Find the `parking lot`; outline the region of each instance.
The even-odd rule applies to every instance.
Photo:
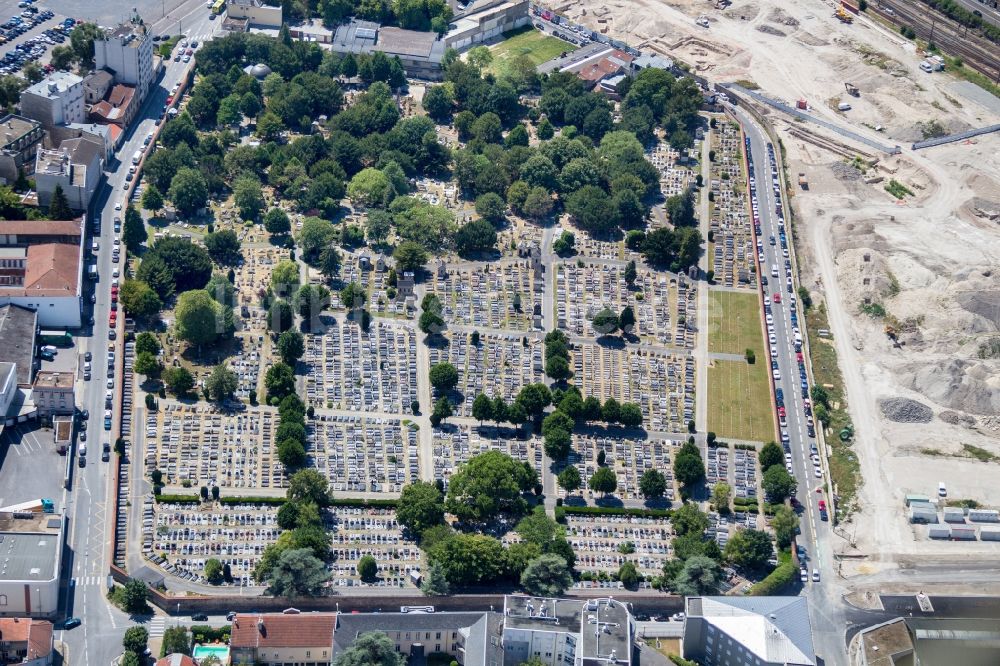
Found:
[[[54,440],[54,431],[50,428],[40,428],[33,422],[5,427],[0,437],[0,506],[6,506],[40,498],[49,498],[56,501],[58,511],[67,459],[57,452]]]
[[[373,411],[397,414],[411,414],[411,402],[417,400],[417,381],[416,334],[411,328],[384,320],[375,320],[368,332],[363,332],[356,324],[338,318],[331,323],[323,335],[306,335],[304,362],[307,366],[306,377],[306,403],[315,407],[359,411]]]
[[[479,345],[471,344],[470,334],[455,332],[448,337],[450,344],[444,347],[429,347],[430,365],[449,361],[458,371],[459,383],[455,391],[464,398],[454,408],[455,414],[461,416],[471,416],[472,405],[477,395],[484,393],[493,399],[500,395],[510,404],[524,385],[544,381],[542,341],[515,333],[508,335],[480,335]]]
[[[36,62],[43,66],[47,66],[51,47],[69,42],[69,36],[76,19],[57,16],[53,11],[38,4],[24,0],[15,7],[9,2],[11,15],[3,13],[0,17],[8,16],[0,25],[0,42],[4,49],[4,55],[0,60],[0,74],[11,75],[20,73],[29,62]],[[4,3],[6,9],[9,3]]]

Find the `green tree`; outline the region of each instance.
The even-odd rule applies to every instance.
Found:
[[[119,297],[122,307],[129,316],[141,319],[145,319],[155,316],[161,309],[162,303],[158,295],[144,282],[136,280],[126,280],[122,285]]]
[[[373,556],[367,554],[361,557],[357,565],[357,571],[362,581],[371,583],[376,581],[378,573],[378,564]]]
[[[245,220],[255,220],[260,214],[265,204],[260,182],[253,176],[245,175],[236,179],[233,184],[234,202],[239,211],[241,218]]]
[[[69,220],[73,218],[73,212],[64,191],[61,186],[57,184],[53,191],[48,210],[48,217],[52,220]]]
[[[732,489],[726,482],[718,482],[713,486],[711,496],[711,502],[719,513],[728,513]]]
[[[577,468],[572,465],[567,465],[558,475],[557,480],[560,487],[564,489],[568,493],[572,493],[581,487],[581,477]]]
[[[307,455],[303,442],[290,438],[277,441],[276,449],[279,462],[289,469],[296,469],[301,467],[307,462]]]
[[[142,614],[148,611],[147,597],[148,589],[145,583],[140,580],[133,578],[129,578],[124,585],[121,597],[122,607],[125,612],[132,614]]]
[[[328,288],[322,285],[302,285],[295,294],[294,303],[297,313],[303,318],[305,326],[311,329],[319,315],[330,304],[330,293]]]
[[[428,253],[421,244],[411,241],[403,241],[398,245],[393,253],[397,269],[401,271],[411,271],[416,272],[422,269],[428,260]]]
[[[221,402],[232,396],[238,388],[238,379],[235,372],[231,370],[224,364],[219,364],[213,370],[205,382],[205,387],[211,399],[217,402]]]
[[[317,596],[322,592],[323,586],[329,576],[324,563],[314,555],[310,548],[287,549],[281,553],[270,574],[268,591],[275,596],[294,598],[298,597]]]
[[[339,296],[342,303],[347,310],[355,310],[364,308],[367,302],[367,292],[361,285],[355,282],[351,282],[341,289]]]
[[[172,654],[184,654],[190,656],[192,650],[190,634],[186,628],[182,626],[175,626],[171,627],[166,627],[163,634],[160,655],[162,657]]]
[[[223,582],[223,565],[217,558],[210,558],[205,562],[204,569],[204,576],[209,583],[213,585],[217,585]]]
[[[781,505],[775,511],[771,521],[771,526],[774,531],[776,540],[779,547],[786,548],[790,545],[794,537],[799,526],[799,520],[792,508],[786,505]]]
[[[175,326],[176,332],[179,338],[197,346],[213,344],[224,329],[224,319],[223,306],[212,299],[208,292],[204,290],[191,290],[180,295],[175,310],[176,319]]]
[[[431,367],[429,375],[429,379],[432,386],[437,392],[446,392],[452,390],[457,386],[459,378],[457,369],[451,364],[446,362],[442,362]]]
[[[301,503],[311,503],[322,508],[330,504],[329,483],[321,473],[314,469],[306,469],[297,472],[291,476],[286,494],[287,499]]]
[[[697,451],[686,451],[682,450],[674,459],[674,471],[675,477],[680,484],[689,490],[704,480],[705,476],[705,469],[703,461]]]
[[[770,537],[766,532],[754,529],[742,529],[736,531],[730,538],[726,545],[724,553],[726,558],[733,563],[745,569],[754,570],[762,568],[773,555],[774,553]]]
[[[391,215],[387,211],[379,210],[370,210],[367,216],[366,225],[366,236],[369,243],[373,245],[380,245],[386,242],[391,231],[392,219]]]
[[[574,420],[563,412],[558,410],[545,417],[542,423],[542,432],[544,439],[544,446],[545,452],[552,460],[559,461],[565,459],[571,451],[571,434],[575,425]]]
[[[128,251],[134,254],[138,253],[142,244],[146,242],[148,235],[140,213],[133,206],[128,205],[125,210],[122,231],[122,241]]]
[[[297,361],[301,358],[304,353],[304,338],[302,334],[295,330],[289,330],[282,333],[279,337],[277,343],[277,348],[283,363],[293,367]]]
[[[228,229],[207,234],[204,239],[206,249],[213,260],[220,265],[235,265],[243,258],[240,251],[241,245],[235,231]]]
[[[427,552],[430,563],[437,563],[444,568],[447,578],[452,585],[468,585],[486,583],[495,581],[507,571],[507,559],[505,551],[501,543],[493,537],[477,534],[457,533],[430,546]]]
[[[599,336],[610,335],[619,329],[619,316],[608,308],[605,308],[594,315],[591,323],[595,331]]]
[[[578,225],[592,234],[599,235],[607,234],[615,229],[618,223],[617,214],[610,197],[599,187],[592,185],[586,185],[571,193],[566,199],[566,210]]]
[[[565,559],[555,554],[542,554],[530,561],[521,574],[520,581],[522,586],[529,594],[547,597],[559,597],[572,585],[573,579]]]
[[[624,585],[626,589],[636,589],[641,579],[641,577],[635,566],[632,562],[626,561],[621,564],[618,573],[618,580]]]
[[[443,396],[437,400],[434,404],[433,410],[430,419],[432,426],[437,427],[448,418],[453,415],[453,408],[448,398]]]
[[[308,263],[312,263],[318,260],[323,250],[330,246],[334,242],[335,231],[333,227],[328,221],[315,217],[307,217],[302,222],[302,226],[296,234],[296,239],[302,250],[302,258]]]
[[[521,494],[534,487],[538,475],[530,468],[499,451],[486,451],[472,457],[453,474],[448,489],[445,507],[448,512],[463,520],[487,522],[501,513],[517,515],[524,514],[526,503]]]
[[[341,264],[340,252],[336,248],[331,246],[323,250],[320,255],[317,267],[322,275],[329,280],[333,280],[339,275]]]
[[[428,596],[448,596],[451,592],[451,586],[448,581],[446,573],[443,567],[437,563],[431,563],[427,569],[426,576],[421,583],[421,591]]]
[[[467,256],[471,254],[486,252],[495,249],[497,238],[496,230],[492,224],[484,219],[479,219],[468,222],[460,227],[455,237],[455,243],[456,249],[460,255]]]
[[[294,371],[291,367],[283,363],[277,363],[269,368],[265,375],[265,387],[269,400],[275,398],[279,401],[287,395],[294,393],[295,387]]]
[[[623,403],[620,408],[618,420],[623,426],[633,428],[638,427],[642,425],[643,417],[640,406],[634,403]]]
[[[422,100],[422,104],[425,110],[431,118],[438,122],[444,122],[451,114],[454,107],[454,99],[449,86],[443,85],[434,85],[427,88]]]
[[[163,208],[164,202],[162,193],[153,185],[149,184],[143,193],[141,201],[142,207],[155,215],[158,212]]]
[[[491,420],[494,414],[493,403],[487,395],[480,393],[474,400],[472,408],[472,417],[481,422]]]
[[[397,520],[413,534],[418,537],[428,528],[444,523],[444,499],[442,494],[435,484],[422,481],[416,481],[403,487],[396,514]]]
[[[264,215],[264,227],[267,232],[275,235],[286,234],[290,232],[290,221],[286,212],[279,208],[272,208]]]
[[[157,358],[152,354],[143,352],[137,354],[135,358],[134,369],[135,373],[149,377],[154,377],[158,375],[162,369],[162,366]]]
[[[640,493],[647,499],[657,499],[662,497],[667,490],[666,480],[663,474],[657,470],[650,468],[645,471],[641,476],[639,482]]]
[[[785,460],[782,449],[778,444],[772,441],[764,445],[758,453],[758,459],[761,470],[766,470],[774,465],[783,465]]]
[[[379,205],[387,205],[392,191],[392,186],[387,176],[380,170],[368,167],[354,175],[347,187],[347,194],[355,204],[368,207]]]
[[[142,626],[133,626],[126,630],[122,642],[123,648],[127,651],[142,656],[147,648],[148,640],[148,630]]]
[[[540,418],[545,408],[551,404],[552,400],[552,395],[548,387],[540,383],[533,383],[525,386],[520,390],[516,399],[516,403],[521,406],[530,417],[536,419]]]
[[[171,180],[168,196],[179,211],[187,215],[191,215],[206,205],[208,194],[207,185],[201,173],[194,169],[185,167],[178,170]]]
[[[675,593],[686,596],[695,596],[717,592],[722,578],[722,572],[718,563],[708,557],[697,555],[689,558],[685,561],[683,566],[670,583],[671,588]]]
[[[608,467],[599,467],[589,479],[588,484],[592,491],[603,493],[601,494],[605,496],[610,493],[614,493],[617,488],[617,480],[616,475],[613,470]]]
[[[377,632],[367,632],[359,635],[347,650],[342,651],[333,662],[333,666],[405,666],[406,658],[396,650],[393,642],[385,633]]]
[[[680,508],[675,511],[671,519],[672,525],[676,534],[682,536],[689,534],[700,536],[709,525],[708,517],[701,511],[696,503],[690,502],[685,502]]]
[[[545,364],[545,374],[556,381],[562,381],[571,377],[572,373],[567,358],[563,356],[556,356],[546,359]]]
[[[275,293],[281,296],[287,296],[294,293],[300,283],[300,276],[299,267],[296,262],[289,260],[283,260],[273,267],[271,278],[271,286]]]
[[[693,191],[689,189],[681,193],[667,198],[665,205],[666,210],[671,223],[676,227],[687,226],[692,226],[696,224]]]
[[[163,379],[170,391],[179,397],[187,395],[193,388],[195,383],[194,378],[188,370],[182,367],[172,367],[163,372]]]
[[[507,205],[503,198],[493,192],[488,192],[478,196],[475,202],[476,211],[481,217],[492,225],[498,226],[504,223],[505,219]]]
[[[161,350],[161,346],[155,335],[147,331],[139,333],[136,339],[136,343],[135,350],[137,354],[146,353],[156,356]]]
[[[762,486],[769,500],[773,503],[779,503],[795,494],[797,486],[795,478],[787,472],[784,466],[780,465],[774,465],[763,472]]]
[[[619,324],[623,333],[630,334],[635,326],[636,318],[633,308],[630,306],[625,306],[619,316]]]

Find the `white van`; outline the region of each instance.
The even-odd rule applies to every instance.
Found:
[[[772,264],[771,269],[771,273],[772,277],[776,278],[779,276],[777,264]]]
[[[940,497],[946,497],[947,495],[947,490],[946,486],[944,482],[939,482],[938,491],[939,498]]]
[[[87,452],[87,446],[85,443],[81,443],[79,449],[79,456],[84,457],[86,456]]]

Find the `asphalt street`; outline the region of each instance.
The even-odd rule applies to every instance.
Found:
[[[70,664],[108,664],[120,652],[121,637],[133,621],[107,602],[108,547],[114,516],[108,514],[113,488],[109,488],[110,464],[100,461],[100,446],[111,438],[104,428],[105,394],[107,387],[106,366],[112,273],[115,267],[124,266],[112,262],[115,216],[123,216],[123,210],[115,211],[116,204],[124,210],[126,193],[123,187],[132,155],[143,147],[145,137],[156,129],[155,119],[162,115],[165,102],[171,88],[182,79],[194,64],[169,60],[159,82],[153,88],[114,160],[106,166],[106,185],[91,206],[88,233],[94,232],[93,219],[100,219],[99,250],[96,255],[100,278],[94,285],[97,297],[95,305],[86,304],[85,318],[93,311],[95,325],[81,337],[78,346],[81,353],[89,351],[93,355],[94,377],[77,387],[81,408],[89,410],[91,415],[87,428],[89,453],[85,467],[74,465],[75,473],[72,490],[63,502],[69,517],[68,549],[64,571],[67,581],[63,617],[78,616],[83,620],[82,626],[69,631],[57,630],[57,639],[66,641]],[[189,2],[185,4],[201,17],[189,17],[192,34],[209,35],[217,24],[208,19],[209,13],[202,2]],[[113,419],[120,419],[120,403],[116,400],[113,409]],[[115,360],[120,369],[121,361],[119,353]],[[160,32],[154,24],[154,33]]]

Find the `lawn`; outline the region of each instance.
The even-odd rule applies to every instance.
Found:
[[[710,290],[708,299],[709,315],[709,351],[743,355],[747,348],[753,349],[759,362],[765,362],[759,300],[755,293],[748,292],[744,293],[725,291]]]
[[[708,429],[720,437],[765,442],[775,440],[775,435],[766,364],[762,357],[758,356],[757,362],[751,365],[741,361],[727,361],[713,360],[708,372],[709,396]]]
[[[573,45],[539,31],[529,26],[504,34],[504,40],[491,48],[493,61],[489,68],[499,79],[508,73],[508,65],[521,56],[525,56],[536,66],[559,56],[564,52],[571,52],[577,48]]]

